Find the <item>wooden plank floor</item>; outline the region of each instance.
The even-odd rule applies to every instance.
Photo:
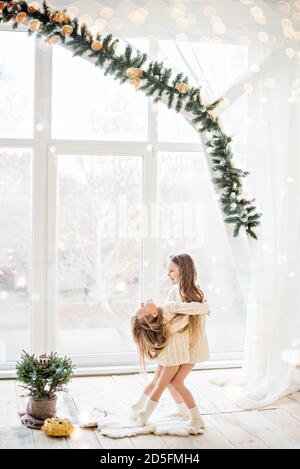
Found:
[[[236,385],[219,387],[210,380],[220,373],[233,376],[237,370],[205,370],[192,372],[186,382],[192,391],[207,423],[204,435],[184,437],[145,435],[114,440],[103,436],[95,430],[85,430],[78,427],[79,416],[94,406],[105,408],[113,408],[116,401],[127,407],[136,399],[151,376],[144,376],[135,374],[74,378],[69,387],[69,393],[61,394],[58,406],[58,416],[69,417],[76,426],[76,430],[70,438],[49,438],[42,432],[28,429],[21,425],[17,412],[25,407],[26,400],[15,380],[0,380],[0,448],[122,448],[169,449],[214,448],[300,448],[300,392],[287,397],[262,410],[243,411],[236,404],[241,388]],[[167,392],[163,400],[172,399]]]

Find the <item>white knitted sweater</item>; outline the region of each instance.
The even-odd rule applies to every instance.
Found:
[[[165,323],[173,320],[169,330],[173,334],[168,344],[161,352],[157,358],[157,363],[163,366],[171,366],[188,363],[196,363],[209,360],[209,353],[208,342],[205,328],[206,316],[209,312],[209,305],[205,299],[203,303],[195,302],[185,303],[181,301],[178,284],[169,292],[168,303],[162,306]],[[201,315],[202,325],[202,333],[189,351],[189,329],[183,332],[179,332],[189,321],[189,315]],[[174,316],[177,316],[175,321]]]

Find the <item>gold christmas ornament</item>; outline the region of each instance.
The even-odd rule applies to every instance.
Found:
[[[41,26],[41,22],[37,19],[33,19],[29,21],[28,25],[28,29],[33,32],[38,32]]]
[[[66,16],[64,12],[57,12],[56,15],[56,22],[61,23],[65,21],[65,16]]]
[[[25,22],[27,18],[27,14],[25,12],[21,12],[16,15],[16,21],[19,25],[20,24]]]
[[[101,41],[97,40],[96,40],[94,41],[93,41],[91,45],[91,49],[94,51],[100,51],[103,47]]]
[[[179,83],[176,88],[177,88],[177,89],[181,94],[185,94],[187,93],[189,89],[187,84],[185,83]]]
[[[50,37],[48,41],[50,43],[48,44],[54,45],[59,44],[61,43],[61,39],[59,35],[55,35],[51,37]]]
[[[29,3],[27,8],[29,13],[33,13],[39,10],[39,4],[36,2],[33,2]]]
[[[133,79],[141,78],[143,75],[143,71],[141,69],[137,68],[128,68],[126,74],[127,72],[127,77]]]
[[[71,20],[70,16],[66,14],[68,13],[64,12],[62,14],[62,21],[65,22],[70,22]]]
[[[137,78],[137,73],[135,68],[128,68],[126,73],[128,78]]]
[[[0,1],[0,11],[2,11],[6,5],[7,2],[4,1]]]
[[[64,25],[61,29],[61,31],[62,35],[66,37],[66,36],[70,36],[71,35],[73,31],[73,27],[70,25]]]

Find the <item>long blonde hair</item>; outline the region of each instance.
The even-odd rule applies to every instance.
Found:
[[[138,349],[141,369],[146,373],[145,357],[151,360],[155,359],[168,343],[169,337],[168,329],[163,321],[163,310],[159,307],[157,309],[157,317],[143,315],[145,316],[140,317],[137,315],[133,315],[131,322],[131,331],[133,339],[136,344]]]
[[[137,346],[139,355],[141,369],[146,372],[145,358],[152,360],[156,358],[168,343],[171,336],[169,329],[176,321],[182,319],[182,315],[175,315],[173,319],[164,324],[163,311],[159,306],[157,309],[157,316],[147,315],[142,316],[134,315],[131,321],[131,331],[133,339]],[[193,259],[187,254],[182,254],[170,257],[171,261],[178,265],[180,274],[179,291],[183,302],[202,302],[204,298],[204,294],[196,284],[197,274]],[[186,315],[189,321],[187,325],[182,328],[179,333],[189,330],[189,346],[192,347],[198,337],[202,334],[203,328],[201,315]]]
[[[187,302],[198,302],[202,303],[204,299],[204,294],[200,288],[196,285],[197,275],[197,271],[192,257],[187,254],[184,253],[170,256],[169,260],[178,266],[180,278],[179,279],[179,291],[182,301]],[[190,338],[190,348],[192,347],[199,336],[203,331],[203,319],[201,315],[190,315],[188,325],[180,332],[182,332],[188,329]]]

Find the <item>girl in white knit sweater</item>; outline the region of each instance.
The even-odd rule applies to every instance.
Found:
[[[139,399],[132,407],[133,412],[141,425],[146,424],[148,419],[155,409],[164,390],[168,387],[177,404],[180,413],[185,415],[189,418],[188,427],[190,433],[198,433],[204,426],[204,422],[190,390],[184,384],[185,379],[197,362],[203,361],[209,358],[208,344],[205,329],[205,317],[209,312],[209,307],[202,291],[196,283],[197,272],[192,258],[186,254],[181,254],[170,258],[168,269],[170,279],[175,286],[169,294],[168,303],[162,306],[158,306],[150,300],[142,304],[132,319],[132,334],[138,348],[142,367],[145,371],[145,357],[151,360],[156,359],[158,366],[153,381],[147,386]]]

